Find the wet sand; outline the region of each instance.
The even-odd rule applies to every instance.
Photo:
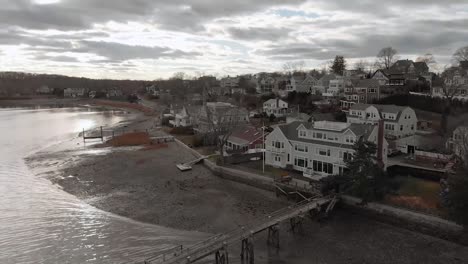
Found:
[[[179,229],[216,233],[225,232],[246,224],[260,217],[288,205],[287,201],[277,200],[273,193],[218,178],[202,165],[195,165],[191,171],[181,172],[176,168],[175,163],[193,160],[195,156],[174,142],[168,143],[166,148],[143,150],[139,147],[106,148],[84,147],[79,138],[74,141],[67,143],[68,147],[58,145],[42,151],[26,159],[30,168],[41,176],[46,177],[61,188],[100,209],[137,220]],[[127,126],[128,130],[154,127],[152,119],[147,117]],[[150,134],[159,134],[153,129]]]

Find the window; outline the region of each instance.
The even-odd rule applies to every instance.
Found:
[[[275,156],[274,160],[277,162],[281,162],[281,157],[279,156]]]
[[[414,130],[414,124],[411,125],[411,130]]]
[[[385,129],[388,130],[394,130],[394,124],[385,124]]]
[[[301,152],[308,152],[308,147],[306,146],[297,144],[296,146],[295,144],[295,150]]]
[[[322,172],[330,174],[334,173],[333,172],[333,164],[328,163],[320,161],[313,160],[313,170],[317,172]]]
[[[306,137],[307,133],[305,130],[299,130],[299,137]]]
[[[346,136],[345,141],[348,143],[354,143],[355,142],[355,138],[352,136]]]
[[[400,131],[403,131],[403,125],[400,125]]]
[[[352,158],[352,154],[347,152],[344,152],[343,155],[343,160],[346,161],[351,160]]]
[[[317,133],[319,132],[315,133],[314,134],[314,138],[321,139],[323,138],[323,134],[321,133]]]
[[[326,150],[328,149],[317,149],[318,154],[322,156],[330,156],[331,152],[330,153],[330,149]]]
[[[298,167],[306,168],[308,165],[307,159],[305,159],[300,157],[296,157],[295,160],[294,165]]]

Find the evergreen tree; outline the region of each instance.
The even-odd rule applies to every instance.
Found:
[[[343,75],[344,71],[346,68],[346,62],[343,56],[338,56],[338,54],[335,58],[331,67],[332,72],[339,75]]]
[[[348,171],[337,178],[343,189],[351,194],[361,198],[364,204],[370,201],[383,199],[389,188],[387,177],[385,173],[378,163],[375,155],[377,151],[377,147],[374,143],[366,141],[362,138],[357,141],[353,147],[355,151],[351,159],[345,161]]]

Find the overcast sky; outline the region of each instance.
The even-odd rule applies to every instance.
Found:
[[[213,74],[219,76],[266,71],[280,71],[285,62],[304,61],[307,68],[319,68],[336,55],[344,55],[350,64],[362,58],[372,61],[382,47],[391,46],[398,50],[400,58],[413,59],[426,53],[432,53],[440,65],[449,64],[451,56],[457,48],[468,45],[468,0],[394,0],[390,1],[370,0],[355,1],[343,0],[319,0],[315,1],[297,0],[228,0],[56,0],[0,0],[0,71],[20,71],[63,74],[96,78],[111,78],[152,79],[170,77],[173,73],[182,71],[190,75]]]

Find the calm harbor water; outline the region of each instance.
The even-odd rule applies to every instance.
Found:
[[[68,108],[64,109],[0,109],[0,263],[132,263],[140,261],[149,256],[156,250],[179,244],[190,243],[201,238],[203,234],[175,230],[157,226],[144,224],[106,213],[88,205],[53,185],[49,180],[33,175],[28,169],[23,158],[47,146],[68,140],[76,136],[82,129],[104,124],[114,124],[126,119],[126,114],[114,112],[99,112],[89,109]]]

